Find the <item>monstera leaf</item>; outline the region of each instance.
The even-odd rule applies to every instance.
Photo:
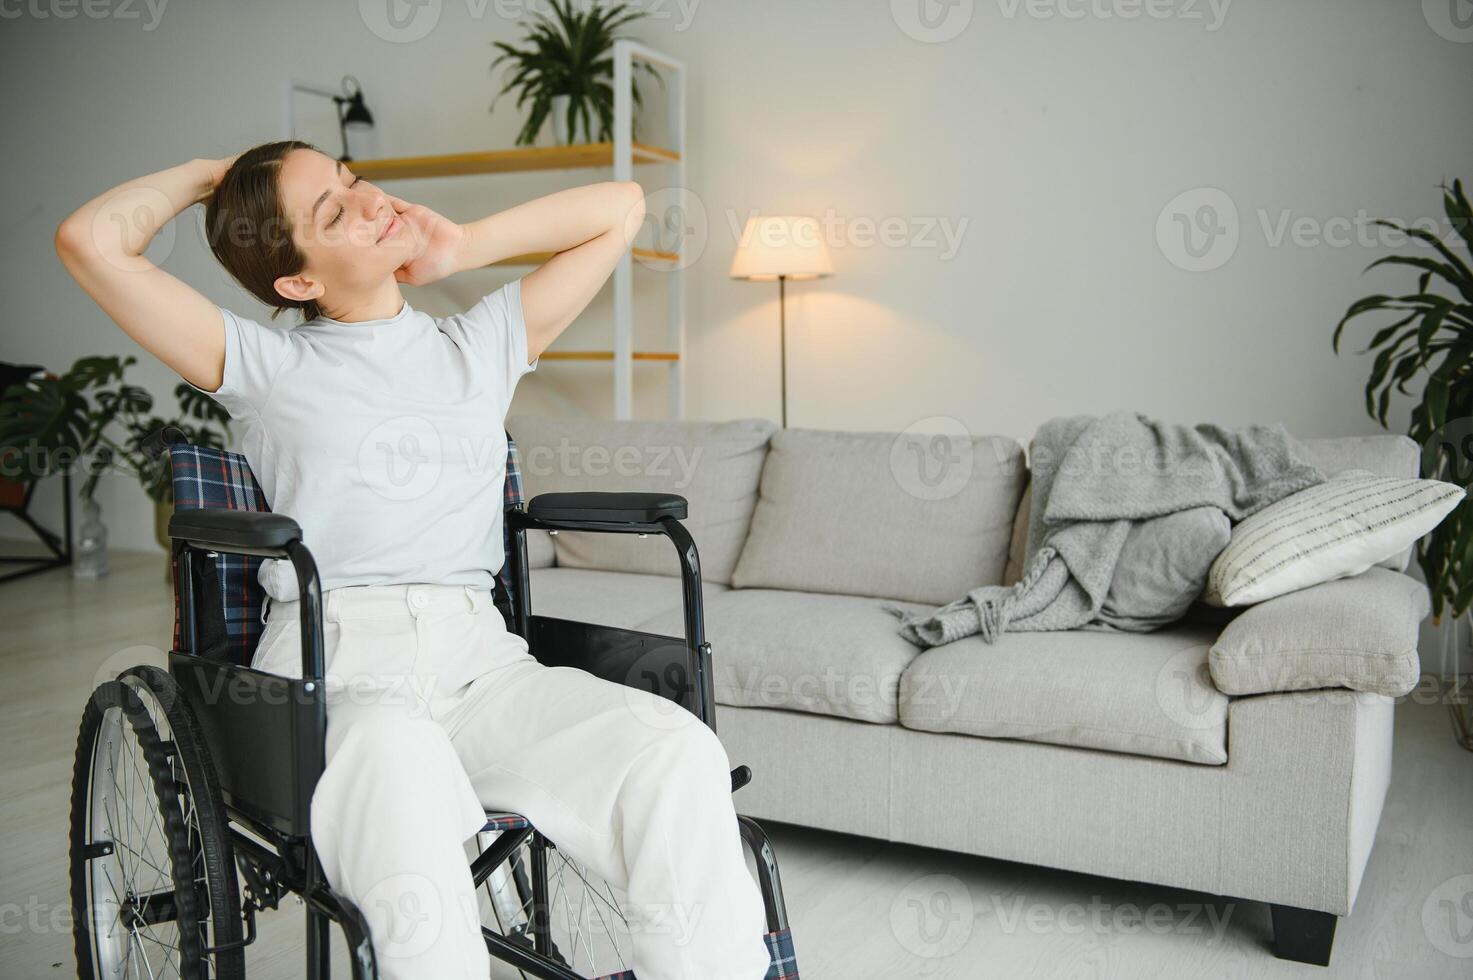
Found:
[[[168,424],[181,428],[193,445],[224,449],[224,439],[215,424],[228,426],[230,415],[217,401],[183,382],[174,389],[184,417],[170,419],[154,414],[154,398],[146,389],[123,381],[126,369],[137,361],[135,357],[92,356],[81,358],[60,378],[40,377],[10,385],[0,396],[0,472],[24,484],[80,466],[87,476],[78,493],[85,498],[93,493],[99,476],[115,463],[136,475],[151,498],[162,502],[171,496],[168,455],[156,459],[142,450],[142,440],[149,433]]]
[[[70,377],[54,378],[35,378],[9,386],[0,399],[0,458],[7,459],[5,474],[23,484],[60,472],[82,455],[91,442],[91,412],[87,401]]]
[[[228,426],[230,419],[228,411],[217,401],[190,385],[181,383],[173,390],[183,412],[192,418],[208,422],[217,422]],[[196,431],[209,432],[211,437],[216,437],[213,430],[202,429]]]

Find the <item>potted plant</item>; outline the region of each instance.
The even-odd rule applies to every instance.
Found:
[[[500,41],[492,44],[503,53],[490,64],[493,71],[501,62],[511,62],[512,77],[490,105],[492,113],[501,96],[515,89],[519,92],[516,105],[520,109],[530,101],[530,110],[516,140],[517,145],[533,145],[548,116],[552,116],[555,142],[564,145],[579,142],[599,142],[611,140],[614,94],[612,86],[613,63],[611,53],[614,42],[620,38],[615,29],[646,14],[621,2],[605,6],[594,5],[583,14],[573,9],[571,0],[550,0],[554,15],[538,12],[534,23],[521,25],[528,30],[527,47],[521,49]],[[648,63],[636,62],[634,68],[646,70],[663,85],[663,77]],[[631,95],[636,108],[642,105],[637,79],[631,79]],[[594,117],[598,122],[595,136]]]
[[[1376,260],[1366,270],[1383,265],[1403,266],[1419,272],[1414,292],[1370,295],[1352,304],[1333,332],[1332,348],[1338,352],[1342,332],[1351,319],[1370,313],[1390,314],[1394,321],[1377,329],[1363,353],[1378,352],[1365,391],[1366,411],[1385,428],[1392,389],[1408,396],[1407,382],[1426,376],[1420,402],[1412,408],[1409,434],[1423,449],[1423,475],[1468,487],[1473,481],[1473,264],[1458,251],[1467,252],[1473,231],[1473,211],[1458,179],[1449,187],[1442,184],[1443,206],[1448,222],[1461,241],[1451,244],[1430,231],[1383,220],[1375,223],[1401,232],[1433,249],[1431,253],[1417,256],[1393,255]],[[1439,526],[1417,544],[1417,558],[1430,589],[1436,622],[1448,611],[1453,619],[1451,642],[1455,657],[1462,654],[1458,631],[1473,605],[1473,497],[1472,493]],[[1459,743],[1473,751],[1473,709],[1455,662],[1449,702]]]
[[[149,433],[168,424],[179,427],[193,444],[223,449],[229,428],[229,413],[209,396],[182,382],[174,390],[181,412],[172,419],[150,414],[155,403],[150,392],[124,381],[124,372],[136,357],[83,357],[60,377],[37,377],[8,386],[0,396],[0,457],[12,452],[29,461],[20,479],[32,481],[61,472],[79,462],[87,475],[79,490],[83,511],[74,576],[95,577],[107,574],[106,531],[94,493],[100,475],[116,464],[135,475],[155,505],[155,536],[168,552],[167,523],[174,506],[168,458],[152,458],[142,450],[141,441]],[[172,558],[166,565],[166,577],[172,578]],[[213,422],[225,425],[225,435],[213,427]]]

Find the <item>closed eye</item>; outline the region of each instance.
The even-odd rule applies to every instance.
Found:
[[[328,222],[328,226],[330,227],[336,224],[342,217],[345,212],[345,208],[341,208],[334,218]],[[349,186],[350,189],[356,185],[363,178],[359,177],[355,177],[353,181]]]

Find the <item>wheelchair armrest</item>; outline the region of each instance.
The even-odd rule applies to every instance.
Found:
[[[212,508],[188,508],[176,510],[169,521],[168,532],[171,537],[184,539],[194,546],[234,553],[283,552],[289,542],[303,538],[298,522],[288,516],[262,511],[244,511]]]
[[[679,495],[660,492],[628,492],[580,491],[545,493],[533,497],[527,507],[527,514],[534,519],[553,521],[584,521],[654,523],[669,516],[682,521],[688,514],[687,499]]]

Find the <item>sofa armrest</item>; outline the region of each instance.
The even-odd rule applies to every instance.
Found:
[[[1411,691],[1420,679],[1419,624],[1431,610],[1427,586],[1403,573],[1377,567],[1355,576],[1318,584],[1252,605],[1227,625],[1209,651],[1209,669],[1215,685],[1226,695],[1247,695],[1337,687],[1400,698]]]

